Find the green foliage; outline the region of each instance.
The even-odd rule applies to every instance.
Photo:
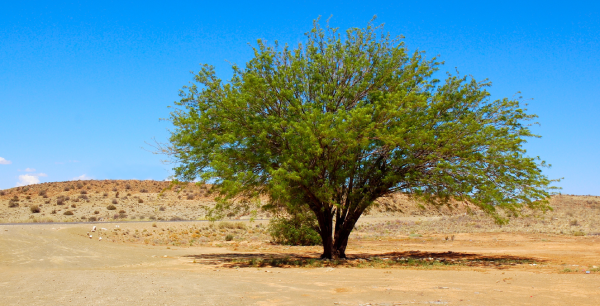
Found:
[[[304,246],[319,245],[322,243],[322,239],[316,229],[318,228],[316,220],[314,216],[299,214],[295,214],[288,218],[280,217],[272,218],[270,221],[268,231],[275,243],[286,245],[300,245]]]
[[[317,218],[319,232],[324,239],[325,248],[333,247],[330,240],[335,217],[336,245],[342,255],[349,235],[359,217],[377,198],[395,192],[408,193],[434,205],[448,204],[450,200],[467,201],[478,206],[501,223],[506,221],[497,212],[502,209],[515,217],[523,206],[545,210],[551,181],[540,171],[545,162],[527,156],[523,146],[527,137],[538,137],[529,130],[527,122],[537,117],[521,107],[519,99],[491,100],[487,88],[492,85],[488,80],[477,81],[470,77],[449,74],[443,82],[433,77],[441,63],[434,58],[427,60],[422,52],[409,53],[401,40],[383,32],[383,27],[370,24],[365,29],[351,28],[342,35],[336,28],[323,28],[316,21],[305,42],[296,47],[269,45],[259,39],[253,57],[242,69],[234,64],[232,77],[227,83],[218,78],[212,66],[204,65],[190,86],[185,86],[170,118],[175,128],[170,138],[171,146],[161,149],[180,165],[174,169],[177,178],[186,182],[198,179],[215,183],[211,191],[219,194],[216,212],[252,210],[259,207],[261,196],[267,195],[271,206],[292,208],[291,213],[309,209]]]

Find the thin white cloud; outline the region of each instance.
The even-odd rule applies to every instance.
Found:
[[[28,172],[34,172],[37,170],[33,168],[27,168],[23,171]]]
[[[85,174],[82,175],[77,177],[75,177],[71,179],[72,181],[79,180],[89,180],[93,179]]]
[[[3,165],[7,165],[12,164],[12,162],[8,160],[7,160],[4,158],[0,157],[0,164]]]
[[[16,184],[16,187],[26,186],[27,185],[36,184],[40,183],[40,181],[39,177],[47,177],[48,175],[44,173],[33,173],[31,174],[19,175],[19,180]]]
[[[19,180],[16,185],[16,187],[26,186],[27,185],[36,184],[40,183],[40,182],[39,178],[35,175],[19,175]]]

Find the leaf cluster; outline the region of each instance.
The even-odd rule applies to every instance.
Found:
[[[233,65],[234,76],[227,82],[222,82],[211,65],[204,65],[194,78],[195,82],[183,88],[178,107],[169,117],[176,128],[171,135],[169,152],[180,165],[174,170],[177,178],[187,181],[198,179],[214,183],[224,209],[233,202],[249,207],[265,194],[273,206],[306,207],[314,211],[329,211],[344,219],[356,219],[378,198],[396,192],[408,193],[435,205],[447,204],[451,200],[467,201],[480,207],[502,223],[498,208],[516,215],[522,206],[545,209],[551,181],[541,173],[543,162],[527,156],[523,146],[527,137],[535,137],[526,124],[536,117],[521,107],[519,99],[490,100],[490,81],[476,81],[472,77],[448,74],[444,81],[433,78],[441,64],[436,58],[427,60],[421,51],[409,53],[400,37],[393,38],[371,22],[365,29],[352,28],[343,33],[327,25],[324,29],[316,20],[313,29],[306,34],[306,42],[295,47],[271,45],[259,40],[254,48],[254,56],[243,69]]]

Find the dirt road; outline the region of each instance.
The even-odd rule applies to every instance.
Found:
[[[483,268],[467,268],[442,270],[359,268],[226,268],[216,263],[194,263],[194,259],[209,255],[215,258],[238,252],[222,247],[167,247],[97,241],[99,232],[90,233],[93,239],[85,238],[92,225],[39,224],[0,226],[0,304],[7,305],[244,305],[391,305],[426,304],[455,305],[600,305],[600,273],[558,273],[557,269],[511,268],[505,269]],[[555,239],[557,242],[538,242],[529,255],[543,257],[552,266],[584,254],[586,264],[594,262],[600,257],[597,247],[589,241]],[[449,250],[494,253],[516,253],[520,256],[528,255],[527,249],[500,243],[483,236],[479,241],[475,236],[465,242],[445,247]],[[397,249],[397,243],[384,241],[380,244],[350,244],[349,252],[388,252]],[[404,250],[416,247],[444,252],[445,245],[423,243],[413,246],[404,244]],[[114,228],[117,224],[100,224],[99,228],[106,226]],[[134,225],[121,224],[120,228]]]

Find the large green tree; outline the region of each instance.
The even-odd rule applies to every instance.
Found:
[[[360,217],[378,198],[397,192],[408,193],[436,206],[454,201],[466,201],[479,207],[502,223],[507,215],[516,215],[523,206],[546,209],[550,181],[541,171],[544,162],[526,156],[523,147],[526,137],[535,137],[526,123],[534,117],[519,106],[519,99],[492,100],[487,90],[491,83],[450,74],[443,81],[433,78],[441,64],[434,59],[426,59],[423,52],[408,53],[401,38],[394,38],[370,22],[366,28],[351,28],[344,33],[316,21],[305,42],[296,47],[269,45],[259,39],[254,49],[254,56],[243,68],[233,65],[233,77],[227,83],[218,78],[212,66],[204,65],[192,84],[184,87],[170,119],[174,126],[167,151],[179,165],[175,169],[176,178],[187,181],[197,179],[212,182],[223,203],[240,206],[260,197],[287,208],[289,212],[301,211],[314,213],[324,248],[322,258],[344,257],[349,235]]]

